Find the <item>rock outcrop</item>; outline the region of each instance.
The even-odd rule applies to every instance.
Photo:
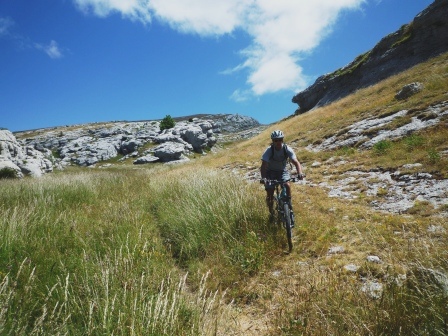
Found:
[[[422,163],[409,163],[397,169],[386,169],[382,168],[365,170],[361,168],[356,170],[348,170],[341,174],[326,174],[321,182],[316,185],[327,190],[330,197],[350,199],[358,198],[363,191],[364,195],[376,197],[370,204],[374,209],[395,213],[405,213],[410,209],[415,206],[416,202],[427,202],[435,208],[442,208],[448,202],[448,179],[443,179],[434,172],[429,173],[422,170]],[[356,146],[360,149],[366,149],[381,150],[381,146],[375,148],[382,141],[388,141],[409,136],[420,130],[445,124],[448,114],[448,101],[444,101],[432,105],[422,110],[403,110],[387,116],[367,119],[354,123],[338,133],[318,143],[308,145],[307,150],[314,152],[334,150],[339,148]],[[325,162],[315,162],[311,164],[310,169],[320,169],[333,166],[343,167],[352,163],[332,157]],[[409,118],[409,122],[399,127],[389,127],[398,118]],[[448,154],[444,151],[436,154],[442,158]],[[443,216],[448,216],[446,210]]]
[[[237,114],[230,115],[219,115],[215,122],[216,129],[220,132],[229,133],[234,133],[254,128],[260,126],[259,122],[252,118],[248,118],[248,117]]]
[[[25,175],[30,175],[34,177],[38,177],[46,173],[53,171],[53,161],[54,159],[51,151],[47,149],[38,150],[33,146],[22,146],[15,137],[9,130],[0,130],[0,170],[6,168],[13,169],[16,173],[16,177],[22,177]]]
[[[397,31],[383,38],[371,51],[359,56],[352,62],[346,66],[332,73],[321,76],[310,87],[292,97],[292,102],[300,105],[295,114],[303,113],[316,107],[323,106],[346,96],[361,88],[367,87],[442,53],[448,51],[448,0],[435,0],[429,7],[416,16],[412,22],[403,26]]]
[[[311,144],[306,147],[309,151],[315,152],[333,150],[344,147],[357,147],[361,149],[369,149],[382,140],[392,140],[402,138],[415,132],[444,123],[448,114],[448,100],[434,104],[423,110],[402,110],[390,115],[384,117],[364,119],[349,126],[340,132],[318,143]],[[396,118],[409,117],[409,122],[397,128],[388,129],[388,124],[392,123]]]
[[[14,169],[19,177],[25,175],[40,176],[45,173],[52,171],[54,166],[61,168],[70,165],[93,166],[101,162],[115,158],[120,155],[122,160],[134,158],[133,164],[142,164],[156,162],[180,162],[189,160],[188,155],[195,153],[204,154],[206,150],[212,148],[217,142],[217,135],[224,131],[229,132],[243,131],[260,125],[258,121],[250,117],[238,115],[201,115],[201,118],[192,117],[187,120],[178,120],[173,128],[160,131],[160,121],[116,122],[102,125],[94,124],[21,132],[16,133],[20,141],[8,130],[0,130],[0,167]]]

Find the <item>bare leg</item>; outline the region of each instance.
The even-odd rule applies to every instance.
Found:
[[[290,183],[288,182],[284,185],[286,185],[286,192],[288,197],[291,198],[291,190]]]
[[[269,211],[272,215],[274,212],[273,205],[273,201],[274,189],[269,189],[267,190],[266,191],[267,195],[266,200],[269,210]]]
[[[291,187],[289,182],[287,183],[286,184],[286,191],[289,202],[289,204],[291,208],[292,211],[291,193]]]

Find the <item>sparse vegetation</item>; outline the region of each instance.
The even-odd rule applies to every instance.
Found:
[[[411,38],[413,34],[413,22],[409,23],[411,24],[406,24],[401,27],[399,31],[400,33],[399,39],[395,42],[392,44],[391,48],[394,48],[402,44]]]
[[[369,59],[370,55],[370,51],[365,53],[364,53],[356,57],[354,61],[349,64],[349,65],[338,70],[328,75],[329,78],[331,78],[339,76],[346,75],[350,74],[358,68]]]
[[[431,148],[431,149],[428,150],[428,158],[430,163],[434,164],[440,161],[441,157],[439,153],[436,149]]]
[[[392,142],[387,140],[380,140],[380,141],[375,144],[374,144],[373,148],[374,152],[378,155],[382,155],[388,152],[392,146]]]
[[[422,136],[415,134],[413,134],[409,136],[404,138],[403,141],[405,144],[406,148],[408,151],[412,151],[415,149],[424,145],[424,139]]]

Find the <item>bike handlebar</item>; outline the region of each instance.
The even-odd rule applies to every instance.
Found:
[[[291,181],[292,182],[296,182],[304,179],[306,175],[304,174],[300,174],[299,177],[294,177],[289,179],[285,181],[277,180],[272,180],[265,178],[260,180],[260,183],[264,184],[265,183],[271,183],[275,185],[279,184],[283,184]]]

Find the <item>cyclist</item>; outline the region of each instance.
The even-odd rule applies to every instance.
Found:
[[[304,176],[301,165],[291,147],[283,143],[284,136],[283,132],[279,130],[275,130],[271,134],[272,143],[265,151],[261,158],[262,162],[260,170],[261,176],[260,183],[264,184],[267,195],[266,200],[269,209],[271,221],[273,219],[274,213],[273,205],[274,185],[268,182],[271,180],[275,180],[286,181],[290,179],[290,175],[287,166],[287,160],[289,159],[295,167],[299,179],[302,180]],[[286,183],[287,195],[290,203],[291,197],[291,191],[290,184]]]

